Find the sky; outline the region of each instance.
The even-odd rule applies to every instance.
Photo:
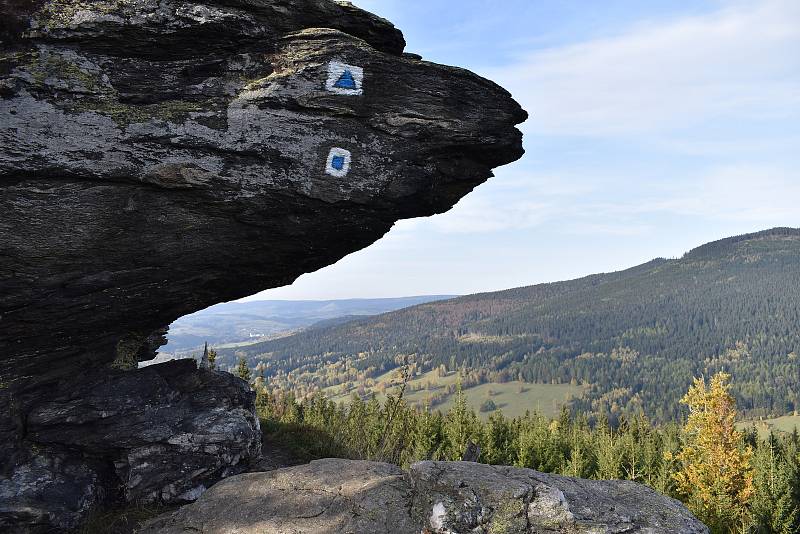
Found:
[[[355,4],[388,19],[405,33],[408,51],[421,54],[426,60],[465,67],[506,87],[531,115],[522,128],[526,153],[522,160],[495,170],[496,176],[474,190],[446,214],[398,222],[382,240],[317,272],[303,275],[291,286],[264,291],[248,299],[320,299],[473,293],[568,279],[627,268],[657,257],[676,257],[708,241],[779,226],[800,227],[800,1],[605,0],[355,0]]]

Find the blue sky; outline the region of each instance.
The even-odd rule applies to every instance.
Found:
[[[675,257],[706,241],[777,226],[800,226],[800,0],[729,1],[461,0],[358,0],[354,3],[390,20],[405,33],[409,51],[420,53],[428,60],[465,67],[494,80],[510,90],[532,117],[522,126],[527,154],[520,161],[497,170],[496,175],[444,215],[399,222],[383,240],[322,270],[302,276],[291,286],[265,291],[252,298],[311,299],[471,293],[566,279],[625,268],[658,257]]]

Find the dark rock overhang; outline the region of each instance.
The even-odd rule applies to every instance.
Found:
[[[522,156],[521,133],[515,128],[527,115],[501,87],[467,71],[423,61],[404,51],[403,35],[388,22],[347,4],[321,0],[240,0],[197,2],[151,0],[135,2],[7,2],[0,72],[0,382],[7,387],[23,378],[54,379],[86,367],[153,357],[164,325],[189,312],[291,282],[299,275],[324,267],[382,237],[396,220],[443,212],[492,174],[491,169]]]

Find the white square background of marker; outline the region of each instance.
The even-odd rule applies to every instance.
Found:
[[[348,95],[361,95],[363,92],[363,76],[364,78],[363,68],[335,61],[331,61],[328,66],[328,76],[326,84],[326,89],[337,94]],[[337,87],[335,85],[347,69],[351,72],[356,88],[352,89]]]
[[[351,153],[347,150],[335,147],[331,149],[327,158],[326,167],[326,173],[335,177],[343,177],[347,175],[350,169],[351,163]],[[341,169],[337,169],[333,167],[333,159],[338,156],[338,157],[342,157],[344,161]]]

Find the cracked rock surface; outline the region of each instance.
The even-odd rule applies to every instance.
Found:
[[[261,431],[254,407],[254,394],[245,382],[228,373],[197,369],[194,360],[179,360],[128,372],[91,372],[64,380],[44,398],[16,399],[31,406],[24,419],[17,419],[18,433],[24,435],[24,446],[3,450],[13,468],[8,476],[0,476],[0,532],[52,532],[76,527],[93,506],[116,500],[144,503],[180,503],[194,500],[220,478],[245,471],[260,457]],[[16,408],[6,396],[0,396],[0,408],[14,412]]]
[[[639,484],[623,481],[592,481],[546,474],[527,469],[486,465],[467,462],[419,462],[406,471],[388,464],[337,459],[326,459],[266,473],[251,473],[235,476],[217,484],[192,504],[154,519],[140,530],[144,534],[176,534],[184,532],[253,534],[265,532],[315,534],[351,533],[356,534],[412,534],[426,532],[430,534],[625,533],[704,534],[709,530],[691,515],[682,504]]]

